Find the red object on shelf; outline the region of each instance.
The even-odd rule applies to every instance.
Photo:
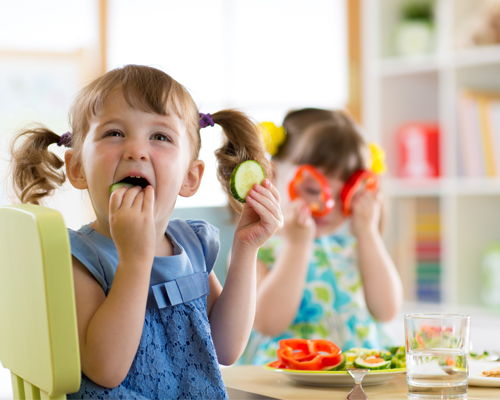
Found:
[[[399,157],[399,161],[398,176],[405,178],[435,178],[440,176],[439,143],[439,125],[434,123],[412,123],[404,125],[400,128],[397,134]]]

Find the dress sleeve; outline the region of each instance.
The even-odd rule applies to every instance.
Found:
[[[215,227],[207,222],[203,220],[188,220],[186,221],[196,234],[199,239],[202,246],[205,259],[207,272],[210,274],[215,264],[220,248],[219,229]]]
[[[95,278],[101,286],[106,294],[108,293],[108,285],[106,281],[103,267],[101,264],[99,257],[92,244],[83,233],[68,229],[71,247],[71,253],[76,258],[84,265]]]

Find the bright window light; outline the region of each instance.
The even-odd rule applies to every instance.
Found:
[[[168,73],[188,89],[202,112],[215,112],[228,107],[241,109],[257,121],[271,120],[279,124],[288,110],[306,107],[334,108],[344,106],[347,99],[347,45],[345,0],[201,0],[176,1],[154,0],[109,0],[109,16],[108,69],[130,64],[142,64],[156,67]],[[220,129],[215,127],[202,130],[202,150],[200,156],[207,166],[199,192],[191,198],[179,198],[177,205],[181,207],[206,206],[222,206],[228,201],[216,178],[214,152],[221,143]]]

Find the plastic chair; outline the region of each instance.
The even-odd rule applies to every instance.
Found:
[[[12,375],[13,393],[15,399],[66,399],[66,394],[73,393],[79,390],[81,376],[72,268],[68,234],[61,214],[51,209],[34,205],[14,205],[0,207],[0,360],[4,367],[10,370]]]

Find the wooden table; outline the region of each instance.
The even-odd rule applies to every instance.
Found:
[[[276,372],[264,370],[261,366],[245,365],[222,368],[222,373],[226,386],[250,392],[286,400],[314,400],[326,399],[331,400],[340,399],[345,400],[351,388],[343,387],[325,387],[300,385],[287,377]],[[363,387],[370,400],[384,400],[407,399],[406,376],[402,374],[388,382],[380,385]],[[500,399],[500,388],[493,388],[469,386],[468,395],[468,400],[485,399]]]

